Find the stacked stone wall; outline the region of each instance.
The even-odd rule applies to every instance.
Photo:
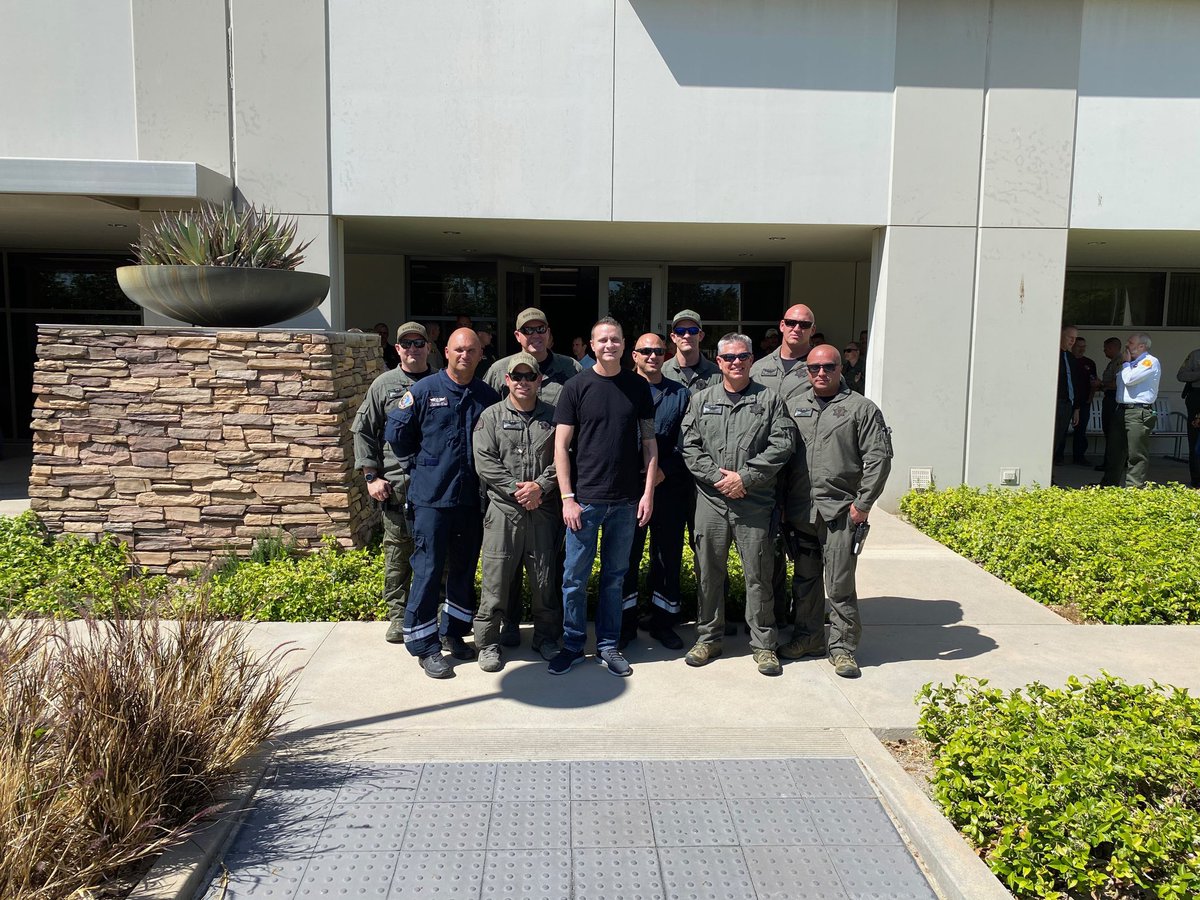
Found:
[[[264,531],[283,530],[301,547],[316,546],[324,535],[332,535],[344,546],[361,546],[370,536],[377,518],[361,479],[355,476],[350,425],[371,381],[383,369],[378,338],[373,334],[279,330],[232,330],[105,326],[101,327],[40,326],[34,378],[33,459],[30,481],[31,505],[51,530],[93,535],[113,534],[130,544],[135,561],[151,571],[180,574],[231,550],[243,554]]]

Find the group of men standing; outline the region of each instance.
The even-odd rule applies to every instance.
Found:
[[[1102,391],[1101,427],[1105,437],[1104,459],[1095,469],[1104,472],[1101,486],[1142,487],[1147,481],[1151,437],[1157,424],[1155,406],[1160,390],[1163,369],[1158,359],[1151,354],[1152,338],[1142,331],[1130,335],[1123,346],[1118,337],[1109,337],[1102,346],[1108,362],[1102,374],[1086,354],[1086,343],[1074,325],[1064,325],[1060,331],[1054,465],[1063,463],[1069,431],[1073,431],[1072,454],[1075,464],[1086,465],[1087,431],[1092,398],[1097,390]],[[1182,396],[1186,404],[1191,485],[1200,488],[1200,453],[1196,442],[1200,439],[1200,350],[1191,352],[1177,373],[1184,385]]]
[[[602,318],[590,332],[591,368],[550,350],[551,333],[544,312],[528,308],[517,316],[515,336],[522,350],[498,361],[479,379],[480,341],[468,328],[449,336],[446,369],[430,373],[427,364],[428,333],[417,323],[405,323],[396,332],[400,364],[374,382],[354,424],[356,463],[384,514],[388,641],[402,642],[431,678],[454,674],[444,651],[493,672],[503,668],[502,647],[519,645],[521,569],[528,575],[534,620],[533,643],[555,675],[565,674],[586,657],[587,585],[599,547],[599,595],[595,613],[596,655],[613,675],[628,676],[633,669],[621,653],[642,623],[662,646],[679,651],[680,575],[685,530],[691,534],[698,586],[697,640],[684,658],[690,666],[702,666],[722,653],[729,549],[737,546],[746,580],[746,618],[755,665],[763,675],[781,675],[780,657],[828,656],[839,676],[856,677],[860,628],[855,581],[856,555],[869,513],[890,471],[891,435],[877,406],[846,384],[838,349],[809,343],[815,320],[808,306],[795,305],[780,319],[781,345],[755,363],[751,338],[731,332],[717,342],[715,363],[699,351],[705,336],[700,314],[684,309],[672,318],[669,347],[659,334],[641,334],[632,344],[633,371],[621,367],[626,340],[619,321]],[[647,535],[650,543],[647,616],[639,609],[638,572]],[[482,551],[482,583],[477,605],[472,581]],[[791,640],[781,645],[778,632],[792,622]],[[785,550],[795,562],[788,586]],[[826,594],[831,628],[825,636]]]

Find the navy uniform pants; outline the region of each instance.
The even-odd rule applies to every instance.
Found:
[[[412,585],[404,619],[405,646],[412,655],[422,657],[440,651],[440,638],[447,635],[462,637],[470,633],[476,606],[474,581],[482,540],[482,516],[478,505],[472,504],[448,508],[416,507],[413,523]],[[446,601],[439,628],[438,612],[442,574],[446,569]]]
[[[624,579],[623,594],[622,638],[631,640],[636,637],[638,622],[639,574],[647,533],[650,539],[650,567],[647,584],[651,599],[649,627],[651,631],[673,627],[678,621],[680,613],[680,577],[684,531],[689,515],[689,492],[695,497],[691,477],[665,481],[655,489],[654,510],[648,527],[635,529],[630,553],[629,568]]]

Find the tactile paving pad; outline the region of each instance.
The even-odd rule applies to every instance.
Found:
[[[488,852],[483,879],[482,897],[491,900],[498,898],[515,898],[519,900],[563,900],[571,895],[571,856],[569,850],[515,850]]]
[[[665,900],[819,897],[831,900],[932,900],[935,896],[855,759],[803,759],[433,763],[357,763],[282,765],[269,772],[205,900],[299,900],[340,895],[396,900],[482,898]]]
[[[857,900],[935,900],[935,896],[911,856],[902,845],[883,846],[829,847],[827,851],[850,897]]]

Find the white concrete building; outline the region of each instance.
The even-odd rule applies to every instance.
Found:
[[[609,309],[632,329],[663,328],[675,308],[699,307],[711,341],[734,326],[759,338],[791,302],[808,302],[829,341],[840,344],[869,329],[869,394],[886,410],[898,452],[890,499],[907,489],[910,467],[930,467],[938,485],[999,483],[1002,468],[1019,467],[1021,484],[1049,483],[1057,330],[1064,318],[1078,322],[1098,363],[1104,336],[1148,330],[1165,367],[1164,392],[1178,394],[1173,371],[1200,335],[1200,5],[1191,0],[445,0],[46,0],[35,5],[3,0],[7,52],[0,57],[0,244],[4,265],[2,430],[9,440],[27,436],[32,327],[35,321],[143,321],[112,287],[110,269],[153,212],[202,199],[240,198],[298,218],[313,243],[306,267],[332,274],[333,290],[311,322],[333,329],[468,314],[508,335],[517,310],[534,303],[548,310],[560,349]]]

